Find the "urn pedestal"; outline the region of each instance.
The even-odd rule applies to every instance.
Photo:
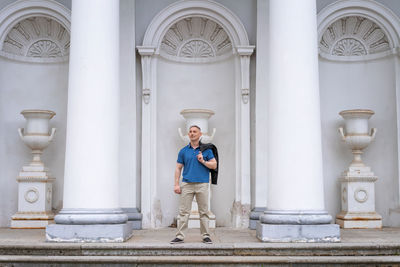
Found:
[[[202,135],[200,141],[203,143],[207,143],[211,142],[215,134],[216,130],[214,127],[212,134],[209,136],[208,127],[208,120],[214,113],[213,111],[204,109],[186,109],[182,110],[180,114],[185,118],[186,122],[186,133],[188,132],[191,126],[196,125],[201,128]],[[191,215],[190,213],[188,224],[188,228],[200,228],[200,218],[196,198],[194,198],[192,204]],[[209,194],[208,205],[210,210],[208,215],[209,219],[209,228],[216,228],[216,217],[211,211],[210,201],[211,197],[210,182],[209,184]],[[178,131],[181,138],[187,145],[191,141],[187,135],[183,136],[181,128],[179,128]]]
[[[341,186],[341,201],[342,211],[336,217],[336,223],[343,228],[382,228],[382,219],[381,215],[377,214],[375,210],[375,183],[378,179],[371,170],[371,168],[365,165],[361,159],[362,150],[368,146],[371,141],[375,138],[376,128],[372,128],[370,134],[368,127],[368,120],[375,113],[370,110],[346,110],[339,113],[345,120],[345,129],[339,128],[340,133],[343,141],[351,148],[354,158],[348,169],[343,172],[340,178]]]
[[[26,125],[25,129],[19,128],[19,135],[26,145],[32,149],[33,159],[29,165],[23,166],[22,170],[17,178],[18,186],[18,212],[12,216],[11,224],[11,228],[44,228],[49,224],[53,223],[54,215],[52,211],[52,184],[55,179],[44,165],[40,158],[43,149],[47,147],[54,137],[56,129],[52,128],[51,133],[49,133],[49,120],[56,114],[52,111],[44,110],[25,110],[20,113],[26,118]]]

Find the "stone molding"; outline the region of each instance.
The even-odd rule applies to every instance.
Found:
[[[198,63],[221,59],[230,56],[235,57],[235,75],[237,75],[234,91],[236,108],[235,125],[241,125],[236,128],[236,140],[235,144],[236,150],[235,161],[238,165],[235,175],[236,186],[235,199],[240,200],[242,205],[250,205],[250,135],[249,78],[250,56],[253,52],[255,46],[250,46],[246,31],[240,19],[231,11],[219,3],[209,0],[186,0],[173,3],[158,13],[153,19],[146,30],[142,45],[137,47],[142,63],[142,92],[143,96],[142,115],[142,173],[141,182],[142,202],[141,210],[143,214],[143,228],[154,228],[157,214],[153,211],[153,207],[158,200],[156,195],[157,189],[157,159],[156,155],[157,147],[157,60],[159,56],[165,57],[182,62],[191,62]],[[174,32],[174,27],[181,27],[183,23],[189,32],[189,27],[199,27],[202,18],[215,23],[214,31],[206,31],[212,35],[216,29],[225,32],[215,34],[224,40],[213,44],[211,38],[186,37],[182,36],[180,41],[179,35],[184,31]],[[179,56],[184,46],[192,43],[196,50],[201,47],[207,51],[204,57],[193,57]],[[166,53],[166,40],[170,40],[172,35],[179,39],[175,41],[176,48]],[[234,223],[234,227],[245,227],[249,226]],[[215,45],[222,45],[220,49],[215,50]],[[240,220],[234,217],[233,222]],[[226,42],[228,36],[230,44]],[[202,41],[195,44],[193,41]],[[168,37],[165,36],[169,30]],[[196,31],[201,33],[201,29]],[[187,52],[189,56],[191,52]]]
[[[318,35],[320,54],[322,58],[334,61],[362,61],[380,58],[395,54],[398,54],[400,32],[400,20],[393,12],[383,5],[371,0],[352,0],[344,1],[340,0],[329,5],[323,9],[318,14]]]
[[[55,217],[55,222],[58,224],[86,225],[91,224],[89,225],[100,224],[125,224],[128,220],[128,216],[120,209],[81,209],[63,208]]]
[[[330,224],[332,220],[332,216],[325,211],[312,211],[314,210],[306,211],[302,210],[296,211],[297,210],[290,211],[266,210],[263,215],[260,216],[260,222],[267,224],[282,224],[289,225],[293,224],[302,225],[328,224]]]
[[[15,60],[26,62],[46,63],[61,62],[68,60],[70,32],[70,10],[53,0],[19,0],[7,6],[0,11],[0,56]]]

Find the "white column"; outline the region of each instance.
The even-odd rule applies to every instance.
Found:
[[[64,183],[64,207],[55,220],[57,224],[47,228],[47,240],[52,241],[94,241],[98,240],[116,242],[125,240],[129,235],[126,222],[128,218],[119,208],[118,189],[118,157],[119,135],[119,1],[99,0],[72,1],[71,40],[68,99],[66,157]]]
[[[262,215],[266,208],[267,182],[268,163],[267,159],[268,155],[265,151],[268,151],[267,137],[268,131],[268,120],[268,107],[267,103],[268,99],[268,88],[269,74],[268,69],[269,37],[269,7],[268,0],[257,0],[257,42],[256,65],[255,120],[255,165],[255,175],[253,187],[254,197],[254,206],[250,215],[249,229],[256,229],[256,224],[259,219],[260,215]]]
[[[321,241],[330,242],[339,241],[339,226],[330,224],[332,218],[324,209],[324,197],[322,163],[322,155],[319,93],[316,9],[316,0],[295,1],[289,0],[270,0],[270,79],[268,109],[269,134],[268,139],[269,148],[268,165],[269,170],[268,179],[267,211],[260,218],[261,223],[257,227],[257,236],[263,241],[295,241],[316,242]]]

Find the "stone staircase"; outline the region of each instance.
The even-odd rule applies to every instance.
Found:
[[[0,266],[125,266],[174,266],[178,265],[189,266],[345,266],[400,266],[400,242],[395,244],[336,243],[332,244],[322,243],[269,243],[244,243],[207,245],[199,243],[180,244],[176,245],[162,244],[137,244],[133,243],[109,244],[102,243],[82,244],[52,243],[24,244],[16,243],[0,244]]]

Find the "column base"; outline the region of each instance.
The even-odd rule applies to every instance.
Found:
[[[46,228],[46,241],[51,242],[124,242],[132,236],[132,222],[128,222],[128,216],[119,208],[117,209],[62,209],[55,217],[56,224],[48,225]]]
[[[16,214],[12,216],[11,224],[11,228],[14,229],[45,229],[47,225],[55,223],[54,222],[54,214],[51,212],[17,212]]]
[[[46,226],[46,241],[49,242],[114,242],[123,242],[129,239],[132,235],[132,224],[133,223],[129,222],[124,224],[101,224],[79,225],[72,225],[54,224]]]
[[[266,207],[254,207],[250,214],[249,228],[253,230],[255,230],[257,227],[257,223],[259,220],[261,215],[263,215],[263,214],[266,209]]]
[[[340,230],[339,225],[333,224],[302,225],[266,224],[260,223],[262,222],[257,222],[256,236],[260,241],[265,242],[330,242],[328,243],[336,242],[340,242]]]
[[[343,211],[337,215],[336,218],[336,223],[340,225],[341,228],[350,229],[378,229],[382,228],[382,219],[381,215],[380,215],[375,212],[347,212]]]
[[[268,210],[260,217],[260,221],[257,223],[256,236],[263,242],[340,242],[340,227],[336,224],[331,224],[332,218],[326,211],[300,210],[295,210],[291,211],[285,210]]]
[[[141,230],[142,228],[142,219],[143,217],[138,208],[122,208],[122,210],[128,217],[128,221],[132,223],[132,230]]]

